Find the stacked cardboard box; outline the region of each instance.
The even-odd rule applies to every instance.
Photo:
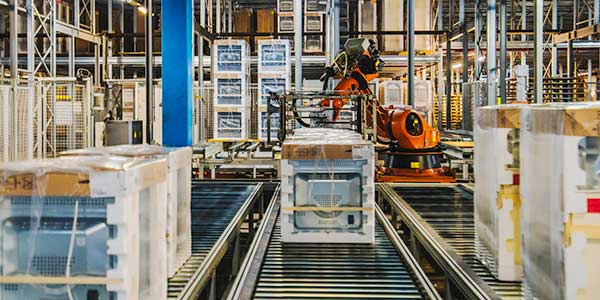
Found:
[[[269,108],[268,103],[270,93],[282,94],[290,90],[291,78],[290,44],[288,40],[259,40],[258,57],[258,84],[259,90],[258,113],[258,139],[267,141]],[[270,107],[271,119],[271,125],[270,136],[271,140],[277,140],[279,124],[279,114],[278,103],[272,103]]]
[[[600,248],[600,186],[598,179],[600,168],[600,106],[596,104],[554,104],[532,107],[521,110],[520,169],[520,194],[522,201],[521,219],[522,245],[522,261],[524,272],[524,290],[526,299],[600,299],[600,262],[597,258]]]
[[[357,133],[347,130],[323,128],[311,128],[309,129],[298,129],[282,144],[281,175],[281,216],[282,240],[287,243],[301,242],[314,243],[374,243],[374,149],[373,144],[365,140]]]
[[[248,129],[249,125],[251,102],[251,97],[249,92],[250,74],[249,47],[248,43],[244,40],[218,40],[214,42],[213,51],[213,84],[214,90],[213,97],[214,121],[213,138],[218,140],[231,141],[237,141],[246,139],[249,133]]]
[[[520,211],[521,203],[519,195],[519,150],[520,112],[523,105],[482,106],[475,111],[476,116],[474,132],[475,142],[474,156],[475,162],[475,178],[477,186],[475,196],[476,253],[481,262],[488,268],[497,279],[507,281],[518,281],[522,278],[520,231]]]
[[[3,227],[0,264],[1,276],[11,283],[2,285],[2,299],[84,299],[92,297],[98,299],[166,299],[167,285],[165,228],[166,224],[166,159],[141,159],[105,156],[101,157],[89,156],[3,164],[0,167],[0,223]]]

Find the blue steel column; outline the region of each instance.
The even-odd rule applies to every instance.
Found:
[[[192,91],[193,73],[193,0],[162,1],[162,63],[163,97],[163,145],[168,146],[188,146],[192,144],[193,106],[193,95]]]

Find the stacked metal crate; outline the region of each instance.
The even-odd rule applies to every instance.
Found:
[[[304,36],[304,52],[323,52],[323,35],[320,33],[324,32],[324,15],[326,11],[327,5],[325,0],[305,0],[304,11],[304,31],[308,34]]]
[[[291,81],[291,63],[290,59],[291,48],[289,40],[260,40],[258,46],[258,93],[259,97],[258,106],[258,138],[261,140],[267,140],[268,134],[269,107],[271,114],[270,135],[271,140],[277,140],[279,124],[279,115],[278,104],[272,102],[270,108],[268,104],[270,93],[276,93],[281,94],[290,89]]]
[[[219,40],[214,42],[213,53],[214,60],[213,71],[213,82],[214,92],[213,96],[214,122],[213,138],[218,140],[229,141],[238,141],[248,138],[251,101],[251,97],[249,92],[250,76],[249,47],[248,43],[244,40]]]

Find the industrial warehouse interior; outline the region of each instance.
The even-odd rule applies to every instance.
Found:
[[[0,300],[205,300],[293,299],[600,300],[600,0],[0,0]]]

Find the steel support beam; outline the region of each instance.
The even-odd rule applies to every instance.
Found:
[[[506,10],[507,0],[501,0],[500,3],[499,15],[500,37],[500,50],[499,73],[499,87],[501,104],[507,104],[506,85],[506,73],[507,37],[506,33],[507,27],[507,21]]]
[[[452,61],[451,40],[448,35],[446,42],[446,102],[446,129],[450,129],[452,113],[451,107],[452,87]],[[452,30],[454,17],[454,0],[449,0],[449,29]]]
[[[303,47],[302,42],[302,35],[303,31],[302,24],[302,15],[303,17],[302,9],[302,5],[304,1],[294,1],[294,25],[295,33],[294,38],[295,60],[295,65],[294,63],[295,71],[295,91],[302,91],[302,51]]]
[[[462,32],[463,36],[462,37],[463,58],[462,69],[463,69],[462,76],[462,82],[465,83],[469,81],[469,76],[468,72],[469,62],[468,56],[469,46],[469,39],[468,41],[469,36],[467,31],[465,19],[465,0],[459,0],[459,19]],[[463,99],[463,110],[465,106],[464,97]]]
[[[486,52],[487,60],[487,76],[488,94],[487,105],[492,105],[496,104],[497,93],[496,90],[496,35],[497,28],[496,23],[496,0],[488,0],[487,11],[487,44],[488,48]]]
[[[481,5],[480,0],[475,0],[475,21],[474,19],[475,27],[475,62],[474,60],[475,67],[475,72],[474,79],[475,81],[479,80],[481,73],[481,49],[480,44],[482,36],[482,18],[480,9]]]
[[[163,144],[167,146],[188,146],[192,144],[193,107],[193,93],[192,89],[193,77],[193,31],[194,17],[192,0],[184,0],[180,1],[162,1],[162,46],[163,110]]]
[[[556,43],[552,43],[551,50],[551,76],[553,77],[557,77],[558,63],[558,54],[557,47]],[[552,27],[553,31],[558,29],[558,0],[552,0],[552,13],[551,17]]]
[[[543,103],[543,72],[544,68],[543,59],[543,45],[544,9],[544,0],[535,0],[535,10],[534,29],[535,33],[534,40],[534,97],[536,103]]]
[[[407,15],[408,39],[408,96],[408,100],[407,104],[410,106],[414,105],[414,101],[415,73],[415,59],[414,46],[415,40],[414,29],[414,0],[407,0],[407,9],[408,17]]]
[[[145,76],[146,84],[145,82],[146,94],[146,143],[151,144],[153,143],[153,132],[154,110],[153,75],[153,40],[154,42],[153,33],[153,21],[152,23],[153,8],[152,4],[153,0],[146,0],[146,7],[147,11],[145,19],[145,44],[146,42],[145,51]]]

